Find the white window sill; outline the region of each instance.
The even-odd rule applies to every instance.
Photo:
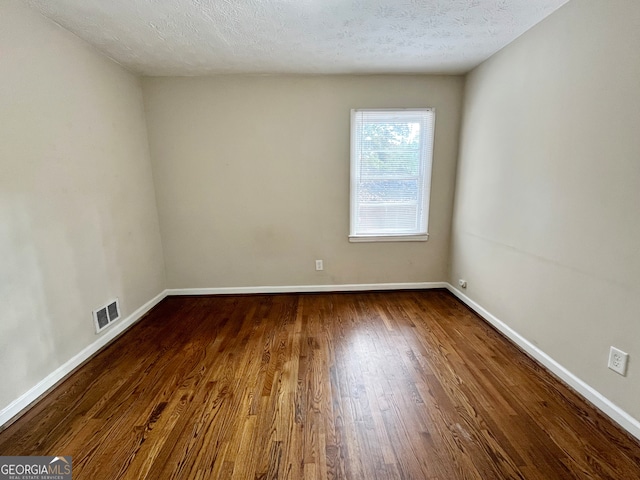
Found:
[[[349,235],[349,242],[353,243],[368,242],[423,242],[428,240],[429,234],[422,234],[420,235],[376,235],[378,236],[369,235],[365,236],[361,235]]]

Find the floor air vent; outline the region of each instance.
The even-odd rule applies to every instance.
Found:
[[[117,320],[120,316],[120,311],[118,299],[115,299],[104,306],[97,309],[93,311],[93,316],[96,329],[96,333],[98,333],[107,327],[113,322]]]

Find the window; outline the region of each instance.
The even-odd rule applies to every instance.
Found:
[[[351,111],[351,220],[349,240],[353,242],[374,241],[425,241],[428,237],[428,220],[433,144],[435,111],[431,108],[418,109],[385,109],[369,110],[355,109]]]

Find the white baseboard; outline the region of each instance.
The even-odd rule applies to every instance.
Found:
[[[448,288],[447,282],[415,282],[413,283],[386,283],[364,284],[343,284],[321,285],[274,286],[238,287],[208,288],[200,288],[170,289],[166,290],[167,295],[183,296],[198,295],[246,294],[294,293],[337,292],[362,291],[401,290],[431,289],[440,288]]]
[[[278,286],[208,288],[167,289],[139,308],[126,318],[121,320],[93,343],[58,368],[22,395],[0,411],[0,428],[12,419],[88,359],[110,343],[129,328],[168,295],[201,295],[291,293],[336,292],[361,291],[408,290],[446,288],[454,295],[529,355],[543,365],[633,436],[640,440],[640,422],[571,372],[466,295],[446,282],[417,282],[408,283],[354,284],[324,285]]]
[[[447,289],[469,307],[514,343],[521,349],[553,373],[630,434],[640,440],[640,421],[632,416],[571,372],[543,351],[534,345],[469,297],[448,283]]]
[[[143,316],[162,300],[166,297],[166,291],[165,290],[143,305],[127,317],[119,320],[94,342],[85,348],[7,406],[0,411],[0,429],[11,420],[45,393],[77,368],[88,359],[110,343],[134,324]]]

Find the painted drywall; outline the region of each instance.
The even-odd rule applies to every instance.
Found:
[[[123,318],[164,290],[164,268],[139,79],[91,49],[85,43],[16,0],[0,1],[0,305],[0,410],[96,340],[91,311],[118,296]]]
[[[197,288],[441,281],[446,278],[450,228],[463,84],[462,77],[396,76],[221,76],[192,78],[144,78],[143,89],[169,288]],[[436,133],[431,200],[430,235],[429,242],[349,243],[349,147],[350,108],[435,106],[436,110]],[[324,271],[315,272],[315,259],[324,259]]]
[[[474,71],[467,78],[452,238],[450,282],[455,285],[460,277],[468,281],[467,295],[634,417],[640,420],[640,135],[640,58],[636,48],[640,43],[640,4],[633,0],[579,0],[566,5]],[[627,378],[607,370],[608,349],[612,344],[631,354]]]

